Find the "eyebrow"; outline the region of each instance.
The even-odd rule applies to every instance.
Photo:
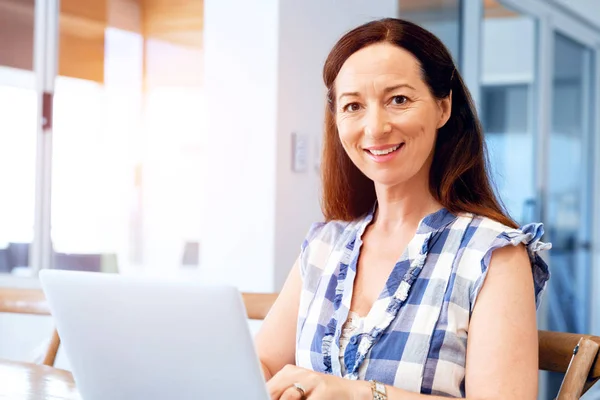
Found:
[[[408,84],[399,84],[389,87],[388,86],[385,90],[384,88],[384,93],[387,94],[396,90],[400,88],[405,87],[413,90],[417,90],[414,87]]]
[[[414,87],[408,84],[400,84],[392,86],[391,86],[384,89],[384,94],[387,94],[396,90],[400,88],[405,87],[413,90],[417,90]],[[340,100],[344,97],[357,97],[359,96],[359,92],[343,92],[339,97]]]

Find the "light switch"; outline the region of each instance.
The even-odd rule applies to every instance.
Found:
[[[320,172],[321,165],[322,147],[322,141],[321,139],[317,139],[316,141],[315,139],[315,146],[314,165],[315,171]]]
[[[309,140],[307,135],[298,134],[294,132],[292,135],[292,170],[295,172],[306,172],[308,167],[308,154]]]

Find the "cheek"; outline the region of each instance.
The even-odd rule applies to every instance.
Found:
[[[339,138],[345,148],[348,146],[350,146],[360,139],[360,132],[355,127],[356,124],[351,121],[347,120],[341,120],[336,123]]]
[[[407,110],[403,113],[395,115],[393,118],[393,123],[395,127],[401,131],[404,136],[410,140],[428,140],[435,136],[436,128],[427,112],[417,109],[410,109],[412,110]]]

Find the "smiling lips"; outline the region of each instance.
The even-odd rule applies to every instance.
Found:
[[[363,149],[370,158],[376,162],[380,163],[387,162],[391,160],[401,151],[404,146],[404,143],[399,143],[401,144],[391,145],[375,146]]]

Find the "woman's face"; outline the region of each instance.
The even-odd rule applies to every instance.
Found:
[[[451,96],[441,100],[434,98],[423,78],[418,60],[408,51],[388,43],[380,43],[363,48],[349,57],[343,65],[335,81],[336,122],[341,142],[350,159],[363,173],[378,185],[393,186],[405,183],[417,176],[427,180],[433,152],[437,130],[445,124],[449,117],[451,108]]]

